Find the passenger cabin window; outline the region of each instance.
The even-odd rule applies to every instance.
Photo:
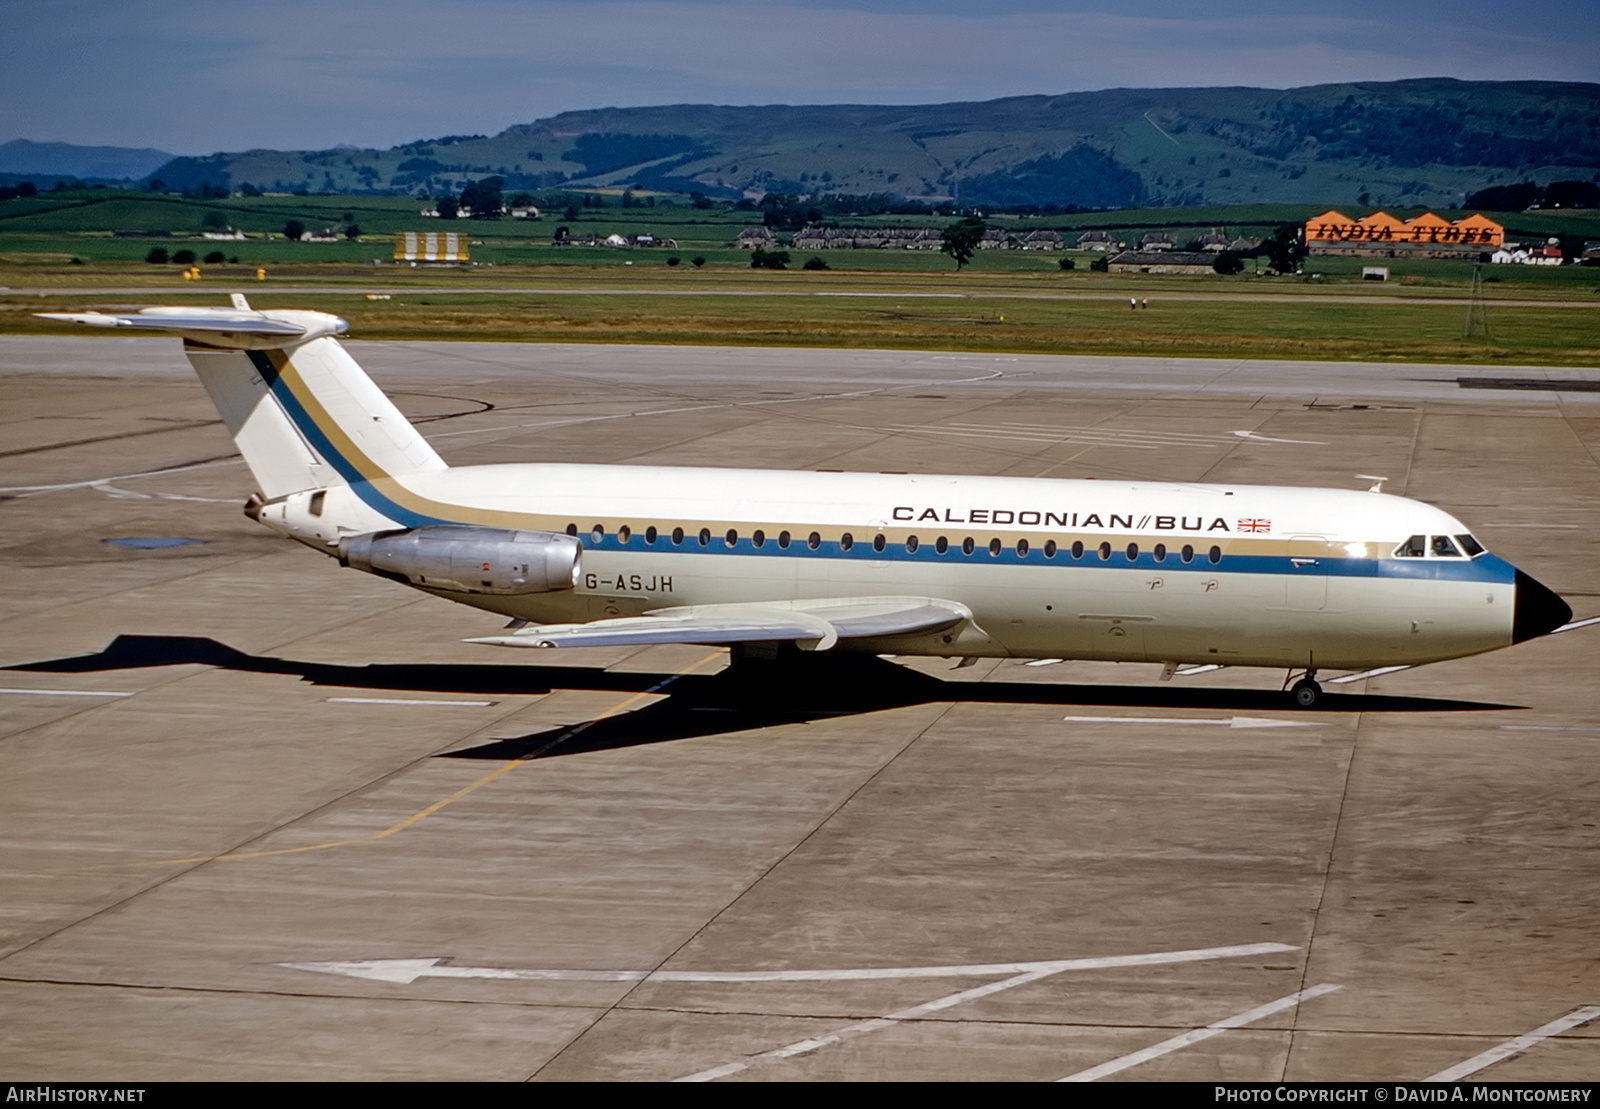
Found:
[[[751,536],[752,545],[756,548],[764,547],[765,539],[764,531],[757,529]]]
[[[1075,541],[1071,547],[1071,555],[1074,560],[1078,560],[1083,557],[1085,549],[1084,544],[1080,541]]]
[[[886,544],[886,537],[880,533],[875,535],[872,546],[876,552],[880,552],[884,551]]]
[[[1045,543],[1043,548],[1044,554],[1047,559],[1053,559],[1057,552],[1057,545],[1054,540],[1050,540]]]
[[[1192,562],[1194,555],[1194,549],[1192,545],[1185,545],[1181,548],[1180,555],[1182,562],[1186,564]]]
[[[1139,553],[1139,547],[1137,543],[1129,543],[1126,548],[1125,552],[1127,560],[1132,562],[1137,560]]]
[[[1016,552],[1019,557],[1026,558],[1030,549],[1029,541],[1025,539],[1018,539],[1016,545]]]
[[[849,551],[853,546],[853,535],[847,532],[842,534],[839,543],[841,551]]]
[[[791,542],[791,536],[789,532],[785,530],[780,532],[778,539],[778,544],[781,549],[787,549]]]
[[[617,537],[620,544],[627,544],[631,536],[631,528],[625,524],[618,528]]]
[[[653,526],[648,526],[645,532],[645,539],[646,543],[652,545],[656,543],[659,534],[657,529]]]
[[[1221,547],[1213,545],[1209,550],[1208,555],[1208,559],[1212,564],[1216,564],[1220,562],[1222,555]]]
[[[821,539],[820,534],[816,532],[812,532],[808,537],[807,542],[808,549],[815,550],[820,547]]]
[[[962,543],[962,554],[971,556],[975,548],[975,540],[971,537],[965,537]]]
[[[992,538],[988,546],[989,554],[993,557],[998,557],[1002,549],[1002,544],[1000,538]]]
[[[576,524],[569,522],[565,529],[567,535],[576,537],[578,533]]]
[[[591,538],[593,542],[598,543],[603,540],[605,533],[605,529],[603,525],[596,523],[591,530]]]
[[[1165,544],[1157,543],[1152,552],[1155,561],[1162,562],[1166,559],[1167,549]]]
[[[724,538],[727,546],[731,548],[736,546],[738,541],[738,532],[734,529],[729,529]]]
[[[1110,542],[1102,542],[1098,549],[1098,554],[1101,561],[1108,561],[1111,557],[1112,550]]]
[[[909,535],[905,542],[905,548],[908,553],[915,553],[919,546],[919,538],[915,535]]]
[[[708,528],[702,528],[698,535],[698,541],[701,546],[706,546],[710,543],[711,534]]]
[[[671,537],[673,545],[681,545],[684,539],[684,530],[680,527],[673,529]]]
[[[947,537],[940,536],[936,539],[935,546],[936,553],[942,555],[947,552],[949,545]]]

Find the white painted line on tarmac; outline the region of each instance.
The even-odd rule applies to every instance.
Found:
[[[1129,1069],[1148,1061],[1214,1037],[1224,1032],[1250,1024],[1282,1011],[1296,1007],[1304,1001],[1327,994],[1339,989],[1339,985],[1325,983],[1243,1012],[1206,1026],[1186,1032],[1157,1044],[1062,1078],[1058,1082],[1088,1082]]]
[[[1600,726],[1508,726],[1501,726],[1500,730],[1523,732],[1553,732],[1557,733],[1568,732],[1591,733],[1600,731]]]
[[[123,698],[133,696],[132,692],[118,692],[75,690],[55,690],[12,688],[0,688],[0,694],[51,696],[92,697]]]
[[[497,702],[492,700],[431,700],[409,699],[357,698],[327,698],[330,703],[397,705],[467,706],[472,707],[494,706]]]
[[[744,1061],[734,1062],[675,1079],[679,1082],[705,1082],[740,1072],[763,1063],[785,1059],[804,1054],[909,1020],[916,1019],[969,1000],[976,999],[1039,980],[1058,972],[1047,970],[1037,970],[945,996],[923,1004],[900,1010],[882,1017],[855,1023],[823,1036],[807,1039],[754,1056]]]
[[[1330,679],[1325,683],[1331,685],[1346,684],[1370,678],[1411,669],[1410,665],[1397,665],[1366,670]]]
[[[1525,1035],[1512,1039],[1423,1080],[1430,1082],[1449,1082],[1456,1081],[1529,1049],[1544,1040],[1600,1018],[1600,1006],[1587,1006],[1549,1023]]]
[[[1045,658],[1028,661],[1023,665],[1033,667],[1040,667],[1059,664],[1065,660],[1058,658]]]
[[[983,964],[894,967],[738,971],[612,970],[466,967],[441,965],[442,958],[412,958],[276,964],[286,968],[406,984],[422,977],[473,978],[549,981],[741,983],[764,982],[826,981],[1010,975],[1039,972],[1052,974],[1075,970],[1176,963],[1282,953],[1298,950],[1295,946],[1273,943],[1062,960]]]
[[[1174,673],[1178,676],[1188,676],[1219,670],[1227,668],[1226,664],[1201,664],[1178,668]]]
[[[1063,718],[1063,722],[1084,723],[1145,724],[1226,727],[1237,729],[1268,728],[1281,728],[1319,726],[1319,721],[1296,721],[1238,716],[1222,719],[1191,718],[1085,716],[1068,716]]]
[[[704,1082],[741,1072],[752,1067],[809,1053],[824,1047],[938,1012],[958,1004],[1030,983],[1072,969],[1087,969],[1208,960],[1297,949],[1286,945],[1258,944],[1195,950],[1059,961],[1052,963],[992,964],[991,967],[1032,968],[999,981],[961,991],[879,1017],[851,1024],[826,1035],[809,1038],[741,1060],[687,1075],[675,1080],[682,1082]]]

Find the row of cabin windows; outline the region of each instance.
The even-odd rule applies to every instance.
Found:
[[[1393,551],[1394,557],[1424,558],[1429,557],[1459,558],[1463,557],[1474,558],[1486,550],[1471,534],[1462,534],[1453,538],[1447,535],[1413,535]]]
[[[1069,551],[1073,560],[1082,560],[1087,553],[1097,555],[1100,561],[1111,561],[1115,549],[1110,542],[1103,542],[1096,548],[1088,548],[1080,541],[1071,544]],[[1157,543],[1149,552],[1156,562],[1163,562],[1173,553],[1185,564],[1190,563],[1197,557],[1196,548],[1187,544],[1171,553],[1165,543]],[[671,545],[680,546],[689,538],[703,547],[711,545],[714,536],[709,528],[701,528],[697,534],[689,535],[680,526],[667,533]],[[1128,543],[1121,552],[1129,563],[1136,561],[1141,551],[1139,543]],[[643,536],[646,545],[654,545],[663,537],[657,528],[653,526],[645,528]],[[731,549],[738,544],[740,537],[737,529],[729,529],[719,540]],[[978,549],[974,537],[965,537],[958,546],[962,554],[970,556]],[[1019,557],[1027,558],[1033,548],[1027,539],[1017,539],[1014,550]],[[774,541],[780,549],[788,549],[795,540],[789,531],[781,531]],[[748,537],[752,547],[762,548],[769,538],[759,528]],[[933,541],[934,550],[942,556],[952,546],[948,537],[940,536]],[[986,548],[991,557],[999,557],[1005,546],[999,538],[992,538]],[[821,534],[813,531],[803,541],[808,549],[817,550],[823,542]],[[839,537],[838,544],[841,550],[850,551],[856,543],[852,533],[846,532]],[[872,550],[880,553],[886,550],[889,541],[879,532],[871,541]],[[1046,559],[1056,558],[1059,549],[1055,540],[1043,543],[1042,552]],[[923,545],[918,537],[914,535],[906,537],[904,547],[907,553],[914,553]],[[634,534],[626,524],[616,531],[617,542],[626,545]],[[1213,545],[1203,556],[1213,565],[1221,561],[1222,549]],[[606,532],[603,525],[595,524],[589,533],[593,542],[598,543],[604,539]],[[578,536],[577,524],[569,523],[566,530],[569,535]]]

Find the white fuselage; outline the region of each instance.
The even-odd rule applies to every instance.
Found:
[[[1398,558],[1393,550],[1411,535],[1461,536],[1469,530],[1448,514],[1425,504],[1379,493],[1319,489],[915,475],[537,464],[460,467],[328,491],[322,517],[310,517],[292,496],[266,522],[317,545],[380,528],[470,524],[576,534],[584,545],[576,589],[518,597],[441,591],[452,600],[539,623],[590,621],[680,606],[902,595],[943,598],[970,607],[974,620],[952,637],[854,641],[852,649],[947,654],[1342,668],[1423,662],[1477,653],[1512,643],[1516,571],[1494,555]]]

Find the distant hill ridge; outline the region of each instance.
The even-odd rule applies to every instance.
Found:
[[[111,146],[90,146],[19,139],[0,144],[0,174],[58,176],[111,181],[142,179],[176,157],[169,152],[148,148],[127,148]]]
[[[881,193],[983,206],[1050,205],[1092,208],[1298,202],[1440,206],[1459,205],[1467,192],[1524,180],[1600,180],[1600,85],[1533,81],[1477,82],[1434,78],[1311,86],[1286,90],[1245,88],[1125,89],[932,105],[715,106],[684,105],[575,111],[509,128],[495,136],[454,136],[382,150],[254,151],[172,160],[153,172],[167,187],[250,184],[261,189],[437,195],[489,174],[504,176],[509,189],[631,187],[735,197],[772,192]]]

